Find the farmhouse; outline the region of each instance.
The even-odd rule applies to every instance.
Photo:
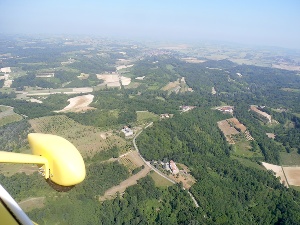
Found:
[[[232,106],[224,106],[218,109],[218,110],[224,113],[231,113],[232,115],[234,107]]]
[[[197,106],[180,106],[180,109],[184,112],[186,112],[195,108]]]
[[[164,113],[166,114],[160,114],[160,119],[168,119],[172,117],[174,115],[172,114]]]
[[[133,135],[133,131],[127,126],[124,126],[122,130],[121,130],[125,135],[125,137],[128,137]]]
[[[178,174],[179,173],[179,169],[178,168],[173,160],[172,159],[169,163],[170,168],[173,174]]]

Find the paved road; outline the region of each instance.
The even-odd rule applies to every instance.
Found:
[[[144,159],[140,153],[138,148],[136,144],[136,138],[141,134],[143,130],[142,130],[138,133],[137,133],[133,139],[133,144],[135,148],[139,155],[146,165],[147,165],[153,170],[161,176],[168,180],[174,184],[176,184],[176,182],[167,176],[157,169]],[[199,206],[196,200],[192,194],[187,190],[184,188],[182,189],[186,190],[191,197],[196,207],[198,208]],[[152,125],[154,123],[152,122],[148,124],[144,129],[145,129]]]

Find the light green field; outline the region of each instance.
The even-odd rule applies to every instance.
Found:
[[[151,112],[145,111],[138,111],[137,114],[137,120],[140,124],[140,122],[144,122],[157,121],[159,118],[159,116]]]
[[[50,116],[33,119],[29,121],[31,125],[35,132],[39,132],[44,133],[53,134],[61,136],[65,138],[75,145],[75,147],[79,150],[83,157],[92,156],[98,152],[109,149],[115,146],[119,147],[121,152],[124,150],[129,151],[130,147],[125,140],[116,134],[111,131],[103,131],[99,128],[97,128],[90,126],[85,126],[78,123],[64,115],[59,115],[55,116]]]
[[[168,187],[173,185],[173,183],[172,183],[166,179],[156,173],[157,172],[152,171],[151,170],[150,175],[154,181],[155,182],[155,186],[158,187]]]
[[[299,93],[300,91],[300,89],[286,88],[281,88],[281,90],[289,92],[294,92]]]
[[[10,123],[22,120],[23,118],[23,117],[17,114],[12,114],[14,115],[5,116],[7,117],[0,118],[0,126],[3,126]]]
[[[243,157],[252,158],[254,156],[258,157],[261,156],[262,156],[261,153],[252,152],[251,149],[250,142],[249,142],[245,140],[239,140],[241,141],[237,141],[235,145],[233,145],[234,153],[233,153],[234,155]]]
[[[264,170],[264,168],[255,162],[252,161],[248,159],[242,158],[232,155],[231,157],[230,155],[231,158],[236,160],[240,162],[242,164],[247,167],[255,168],[257,169]]]
[[[290,153],[284,152],[280,152],[281,165],[299,165],[300,167],[300,154],[299,154],[295,151]]]
[[[0,112],[3,112],[7,110],[8,108],[8,107],[0,105]]]

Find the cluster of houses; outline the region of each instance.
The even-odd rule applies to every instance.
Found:
[[[162,168],[167,171],[170,171],[173,175],[174,173],[174,175],[179,173],[179,171],[178,167],[177,167],[175,162],[172,160],[169,161],[165,160],[163,161],[151,161],[150,163],[156,167],[158,167],[158,166]]]
[[[197,106],[180,106],[180,110],[181,108],[182,112],[186,112],[191,110],[195,108]]]
[[[232,106],[223,106],[216,109],[218,109],[218,110],[224,113],[228,113],[232,114],[234,109],[234,107]]]
[[[172,114],[164,113],[166,114],[160,114],[160,119],[168,119],[172,117],[174,115]]]

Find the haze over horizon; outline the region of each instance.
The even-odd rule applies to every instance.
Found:
[[[0,15],[0,33],[5,34],[64,34],[75,35],[80,34],[106,36],[124,38],[154,39],[166,41],[200,41],[207,40],[233,42],[244,44],[274,46],[300,49],[300,31],[297,27],[300,22],[300,2],[295,0],[279,1],[260,1],[256,0],[250,1],[219,1],[221,0],[203,2],[190,0],[186,1],[173,0],[159,1],[141,1],[133,0],[128,2],[117,0],[106,2],[92,0],[82,1],[61,1],[55,0],[51,1],[17,0],[1,0],[0,5],[2,11]]]

